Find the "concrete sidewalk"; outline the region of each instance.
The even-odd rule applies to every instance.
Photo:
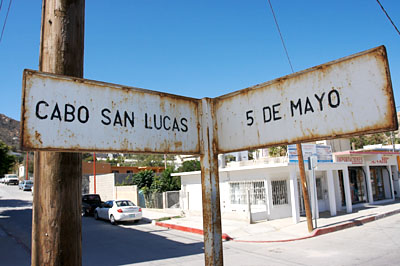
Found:
[[[342,212],[338,212],[337,216],[330,217],[329,213],[320,213],[320,217],[317,221],[318,228],[309,233],[307,229],[306,217],[301,217],[300,222],[294,225],[292,218],[287,218],[269,221],[263,221],[252,224],[242,221],[227,219],[222,218],[222,227],[223,239],[244,242],[264,243],[273,242],[277,242],[294,241],[308,238],[356,226],[392,215],[400,213],[400,200],[383,204],[368,204],[358,207],[353,207],[353,212],[349,214]],[[155,225],[199,234],[203,233],[202,217],[193,215],[180,218],[175,218],[159,220],[160,218],[175,217],[180,215],[180,210],[167,210],[143,209],[143,216],[152,220]]]

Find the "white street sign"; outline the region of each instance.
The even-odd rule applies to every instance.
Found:
[[[214,99],[218,134],[217,150],[221,153],[254,148],[340,137],[382,131],[397,130],[397,121],[394,100],[385,48],[382,46],[281,78]]]
[[[224,153],[263,147],[341,137],[393,130],[397,130],[397,119],[385,47],[382,46],[230,94],[212,99],[212,116],[217,132],[213,148],[219,153]],[[184,154],[200,154],[199,131],[202,127],[199,117],[202,104],[200,100],[157,92],[88,80],[48,74],[27,70],[24,72],[22,120],[22,147],[26,149],[86,151],[148,152]]]
[[[42,73],[29,70],[25,70],[24,75],[22,119],[22,146],[27,149],[56,150],[85,151],[145,152],[192,154],[198,154],[200,149],[199,144],[198,100],[184,97],[117,85],[75,78]]]

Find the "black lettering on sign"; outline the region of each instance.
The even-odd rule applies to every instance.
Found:
[[[73,122],[75,118],[75,113],[74,115],[75,110],[75,107],[73,105],[69,104],[65,104],[64,113],[64,121],[67,122]]]
[[[44,105],[43,104],[47,107],[50,105],[45,101],[39,101],[36,105],[36,117],[40,119],[45,119],[49,116],[47,115],[43,115],[45,116],[40,115],[40,105]]]
[[[280,111],[276,109],[282,104],[279,103],[277,104],[272,105],[272,109],[270,106],[263,107],[263,113],[264,123],[267,123],[273,120],[274,121],[279,120],[283,117],[278,116],[279,112]]]
[[[181,118],[181,120],[180,120],[182,128],[181,127],[182,131],[182,132],[186,132],[188,131],[187,120],[186,118]]]
[[[328,102],[330,107],[333,108],[337,108],[340,104],[340,97],[339,93],[336,89],[332,89],[328,94]]]
[[[272,120],[272,116],[271,107],[269,106],[267,106],[263,108],[263,113],[264,123],[270,122]],[[266,116],[266,112],[267,110],[267,114]]]
[[[168,118],[169,121],[171,121],[170,117],[169,116],[165,116],[163,119],[163,123],[165,131],[166,130],[170,130],[171,129],[170,122],[168,128],[167,126],[166,128],[166,119]]]
[[[252,126],[254,122],[254,117],[252,116],[253,110],[250,110],[246,112],[247,126]]]
[[[278,116],[279,110],[275,109],[281,105],[280,103],[278,104],[274,104],[273,107],[273,115],[274,121],[282,119],[282,117]]]
[[[176,118],[174,118],[173,124],[172,131],[176,131],[174,130],[180,131],[178,123]]]
[[[76,117],[80,123],[86,123],[89,119],[89,111],[87,107],[81,106],[77,109],[73,104],[65,103],[61,109],[56,101],[54,107],[50,107],[52,110],[50,117],[50,120],[56,120],[68,122],[74,122]],[[36,117],[43,120],[49,118],[48,114],[46,114],[44,107],[48,107],[51,106],[45,101],[39,101],[36,105]]]
[[[134,128],[134,111],[133,113],[132,111],[130,116],[127,111],[124,111],[124,127],[127,127],[127,122],[128,120],[132,128],[133,126]]]
[[[310,111],[313,112],[314,112],[314,110],[310,101],[308,97],[306,97],[306,100],[304,114],[305,114]]]
[[[113,124],[113,126],[116,126],[118,124],[121,126],[123,126],[120,114],[118,110],[117,109],[115,116]]]
[[[89,111],[86,106],[82,106],[78,108],[78,120],[82,123],[86,123],[89,119]]]
[[[101,113],[104,118],[106,119],[105,122],[102,118],[101,123],[105,125],[109,125],[111,124],[111,120],[106,113],[110,114],[112,112],[109,109],[106,108],[102,109]]]
[[[322,93],[320,97],[316,94],[314,94],[314,95],[318,102],[320,107],[320,111],[323,111],[323,104],[322,102],[325,95],[325,91],[324,93]]]
[[[294,115],[294,110],[300,109],[299,110],[300,115],[302,115],[302,109],[301,100],[300,98],[297,102],[297,104],[293,104],[295,103],[292,101],[290,102],[291,114],[292,118]]]
[[[160,130],[161,129],[163,124],[162,115],[158,116],[160,117],[159,123],[159,126],[157,126],[157,116],[158,115],[154,114],[154,127],[158,130]]]
[[[111,125],[115,126],[128,127],[129,125],[134,128],[134,112],[132,112],[124,111],[122,116],[122,111],[116,110],[115,115],[111,115],[112,111],[108,108],[104,108],[103,110],[102,108],[101,114],[103,118],[101,121],[102,124],[107,125]]]
[[[51,115],[51,118],[49,119],[53,120],[54,118],[58,118],[60,122],[61,120],[62,122],[61,114],[60,110],[58,106],[58,103],[56,103],[56,104]]]
[[[153,114],[152,116],[146,113],[145,114],[145,128],[150,129],[151,129],[155,128],[156,130],[177,131],[187,132],[188,131],[188,127],[187,123],[188,121],[186,117],[181,118],[171,117],[167,115],[163,115]]]
[[[145,113],[145,128],[150,129],[152,129],[151,125],[151,121],[148,121],[148,115],[149,114]]]
[[[320,111],[324,111],[324,105],[333,108],[337,108],[340,104],[340,95],[338,90],[334,89],[333,89],[327,94],[327,100],[323,100],[325,99],[325,93],[324,91],[321,95],[315,94],[314,95],[314,96],[318,105],[317,109],[318,111],[318,106]],[[295,111],[298,110],[299,115],[307,114],[309,112],[313,113],[316,110],[313,106],[313,102],[316,103],[312,100],[313,98],[306,97],[305,100],[304,111],[302,108],[302,100],[300,99],[299,98],[296,104],[293,100],[290,103],[291,114],[292,118],[295,114]]]

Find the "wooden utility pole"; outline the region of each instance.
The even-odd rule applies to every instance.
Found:
[[[93,171],[94,181],[93,179],[94,183],[94,192],[92,193],[96,194],[96,154],[94,151],[93,156]]]
[[[26,167],[25,165],[26,169],[25,176],[25,180],[29,180],[29,151],[27,151],[26,154]]]
[[[308,229],[310,233],[313,229],[313,227],[311,213],[309,199],[307,186],[305,172],[304,165],[304,161],[303,157],[301,144],[297,144],[296,147],[297,147],[298,161],[300,173],[301,183],[305,208],[307,221]]]
[[[82,264],[81,235],[81,209],[82,157],[80,153],[43,152],[35,152],[35,172],[32,235],[32,265],[36,266],[49,265],[73,265],[78,266]],[[84,0],[42,0],[42,17],[39,67],[40,71],[83,78],[84,36]],[[50,86],[48,93],[52,93]]]

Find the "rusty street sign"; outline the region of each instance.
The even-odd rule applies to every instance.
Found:
[[[222,153],[268,146],[350,136],[382,131],[397,130],[397,120],[389,70],[385,48],[382,46],[306,70],[214,99],[218,133],[218,152]]]
[[[94,81],[25,70],[23,84],[22,129],[22,147],[26,149],[84,151],[147,152],[189,154],[196,154],[200,153],[199,137],[198,104],[200,100],[157,92]]]
[[[397,120],[389,70],[385,48],[382,46],[271,81],[212,99],[217,131],[217,152],[223,153],[254,148],[371,133],[397,129]],[[24,74],[22,122],[22,146],[26,149],[92,151],[147,152],[193,154],[200,154],[199,135],[199,108],[200,100],[157,92],[88,80],[65,77],[26,70]]]

